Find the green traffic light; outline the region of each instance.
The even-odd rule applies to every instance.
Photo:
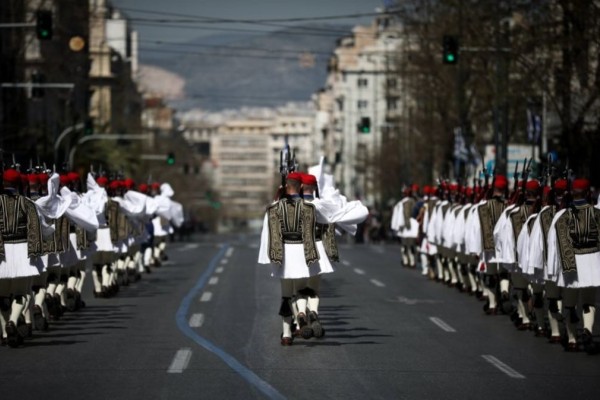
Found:
[[[447,62],[451,62],[450,63],[455,61],[455,56],[452,54],[448,54],[446,57]]]
[[[172,158],[168,158],[167,160],[167,164],[169,165],[173,165],[175,162],[176,161]]]
[[[40,36],[44,37],[45,38],[49,36],[49,32],[46,30],[42,30],[44,31],[40,31]]]

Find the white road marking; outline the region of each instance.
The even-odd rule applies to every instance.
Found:
[[[341,263],[346,266],[350,266],[350,262],[346,260],[342,260]]]
[[[220,263],[224,265],[228,263],[228,259],[224,258],[225,259],[222,259]]]
[[[211,277],[208,282],[209,285],[216,285],[218,283],[219,279],[218,277]]]
[[[200,300],[200,302],[207,302],[211,300],[212,298],[212,292],[204,292],[201,297]]]
[[[224,271],[224,267],[220,266],[221,267],[218,267],[214,270],[216,271],[214,272],[219,274],[223,272]]]
[[[436,304],[441,303],[441,301],[426,299],[412,299],[401,296],[397,296],[397,300],[391,300],[391,301],[405,304],[409,305],[424,304]]]
[[[247,246],[250,248],[255,249],[259,247],[259,245],[257,244],[251,244]]]
[[[525,376],[521,374],[512,368],[495,357],[491,355],[482,355],[483,358],[495,367],[507,375],[512,378],[521,379],[525,379]]]
[[[193,328],[198,328],[202,326],[204,322],[204,315],[200,313],[196,314],[193,314],[190,318],[189,322],[189,326]]]
[[[230,247],[227,251],[225,255],[227,257],[231,257],[232,253],[233,255],[234,248],[232,247]]]
[[[385,287],[385,284],[384,283],[380,281],[375,279],[371,279],[370,282],[376,286],[381,287]]]
[[[197,248],[199,247],[199,244],[197,243],[190,243],[192,244],[187,244],[182,247],[177,250],[179,251],[185,251]]]
[[[371,249],[372,250],[377,253],[382,254],[385,252],[384,248],[379,246],[375,247],[370,247]]]
[[[354,268],[354,271],[356,274],[363,275],[365,274],[365,271],[361,269],[357,268]]]
[[[456,332],[456,330],[449,325],[444,321],[439,318],[435,317],[429,317],[430,320],[439,327],[443,330],[447,332]]]
[[[167,373],[182,373],[187,367],[189,363],[191,356],[192,352],[190,348],[183,348],[178,350],[174,357],[172,362],[167,371]]]

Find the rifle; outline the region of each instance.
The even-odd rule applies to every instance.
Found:
[[[496,167],[494,167],[494,169],[492,172],[492,182],[490,187],[488,187],[486,194],[486,199],[488,200],[492,198],[495,185],[496,181]]]
[[[569,161],[568,158],[565,167],[564,176],[567,181],[567,188],[562,199],[562,203],[561,208],[569,208],[573,206],[572,191],[572,182],[573,178],[572,175],[573,171],[569,167]]]
[[[548,156],[548,168],[547,172],[548,176],[546,184],[550,186],[550,190],[547,196],[546,204],[552,206],[557,206],[556,202],[555,185],[556,179],[555,172],[555,168],[552,162],[550,154]]]
[[[522,183],[517,200],[517,205],[521,205],[525,202],[526,196],[525,194],[526,190],[526,186],[528,179],[531,167],[531,162],[533,161],[533,157],[527,161],[527,159],[525,159],[522,172]]]

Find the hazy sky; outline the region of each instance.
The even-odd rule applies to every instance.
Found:
[[[194,24],[203,29],[184,29],[168,27],[164,24],[157,26],[148,26],[139,21],[135,21],[136,18],[166,19],[183,18],[178,16],[169,15],[169,13],[180,14],[191,17],[205,17],[235,19],[302,18],[356,14],[373,13],[376,8],[383,6],[383,0],[228,0],[111,0],[114,5],[123,9],[128,16],[134,19],[133,26],[140,34],[141,38],[154,40],[187,41],[200,36],[226,34],[228,29],[244,29],[256,31],[274,29],[281,29],[264,25],[232,24]],[[318,22],[333,23],[351,25],[368,23],[373,17],[363,17],[365,18],[339,19]],[[162,12],[162,14],[154,14],[142,13],[141,10]],[[225,28],[225,30],[213,29],[215,28]]]

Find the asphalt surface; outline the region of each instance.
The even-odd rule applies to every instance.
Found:
[[[38,332],[19,349],[0,347],[0,393],[19,399],[355,399],[500,399],[513,398],[541,399],[591,398],[600,392],[600,356],[566,352],[529,332],[517,331],[507,316],[485,316],[479,300],[422,277],[418,271],[401,267],[399,246],[391,244],[340,244],[341,261],[335,273],[323,278],[320,313],[327,334],[321,339],[296,339],[291,347],[280,346],[281,320],[277,314],[280,300],[279,282],[270,277],[270,266],[257,265],[258,236],[197,236],[193,242],[168,243],[169,262],[108,299],[93,299],[91,279],[86,282],[85,308],[52,323],[49,332]]]

